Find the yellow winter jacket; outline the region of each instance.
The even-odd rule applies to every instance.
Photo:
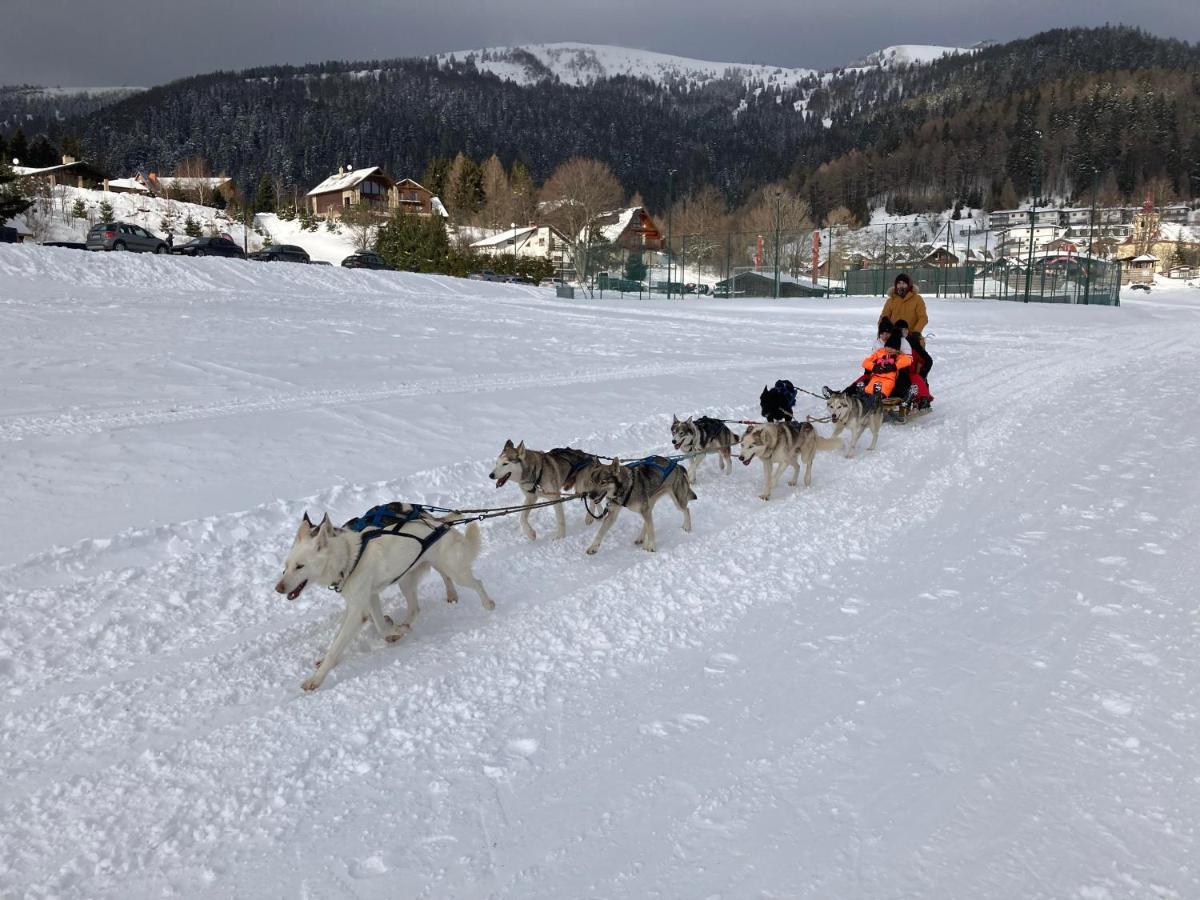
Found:
[[[913,287],[903,299],[895,293],[894,289],[890,292],[880,316],[885,317],[894,323],[902,320],[906,321],[910,332],[919,332],[922,336],[922,344],[925,329],[928,323],[928,317],[924,301],[920,294]]]

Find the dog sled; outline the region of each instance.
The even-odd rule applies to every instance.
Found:
[[[909,398],[887,397],[879,401],[884,411],[884,421],[902,425],[912,420],[926,416],[932,411],[931,401],[917,401]]]

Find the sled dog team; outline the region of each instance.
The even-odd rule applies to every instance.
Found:
[[[892,375],[921,358],[920,374],[928,373],[928,355],[904,354],[895,326],[883,318],[879,331],[884,344],[864,360],[865,375],[847,389],[822,391],[834,432],[825,438],[810,421],[798,422],[792,417],[798,391],[788,381],[780,381],[759,396],[764,423],[750,424],[739,437],[721,420],[706,416],[672,419],[671,440],[680,457],[652,456],[634,460],[600,457],[571,447],[540,451],[507,440],[489,476],[499,490],[512,480],[524,495],[518,525],[528,540],[537,539],[528,517],[538,500],[554,502],[557,538],[566,537],[565,500],[581,496],[585,503],[604,503],[603,511],[595,515],[588,506],[585,519],[602,523],[585,552],[595,555],[623,509],[640,515],[643,523],[635,544],[652,553],[657,548],[653,511],[658,502],[668,496],[682,514],[684,532],[691,532],[690,503],[699,466],[707,456],[715,456],[720,472],[731,473],[734,445],[744,466],[758,459],[763,465],[762,501],[768,500],[787,468],[792,468],[791,487],[798,484],[803,463],[805,487],[811,486],[815,453],[843,449],[842,431],[850,432],[845,456],[851,457],[864,430],[872,430],[871,450],[875,449],[884,415],[879,389],[864,393],[863,384]],[[484,609],[493,610],[496,604],[471,569],[481,549],[480,527],[473,521],[461,530],[462,514],[435,515],[432,509],[404,503],[388,503],[336,528],[327,515],[316,525],[304,514],[275,590],[293,601],[311,584],[328,587],[343,595],[345,610],[338,631],[312,675],[301,684],[306,692],[318,688],[368,618],[386,642],[398,641],[408,633],[418,612],[417,583],[431,568],[442,577],[448,604],[458,601],[457,586],[468,586],[480,596]],[[397,582],[407,603],[406,613],[399,625],[383,613],[379,594]],[[909,398],[920,398],[919,386],[911,385]]]

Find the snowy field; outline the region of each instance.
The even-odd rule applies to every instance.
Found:
[[[1190,361],[1200,322],[1200,290],[1180,286],[1111,309],[931,300],[934,414],[903,428],[886,427],[874,454],[819,456],[810,490],[780,487],[769,504],[758,499],[760,468],[702,472],[689,535],[668,503],[659,507],[657,554],[634,548],[635,516],[623,516],[597,557],[586,557],[582,510],[571,506],[567,539],[547,540],[553,516],[535,513],[538,541],[525,541],[512,518],[486,524],[479,572],[499,605],[487,614],[469,593],[449,608],[431,579],[412,635],[387,646],[366,628],[317,693],[298,689],[335,630],[340,598],[314,588],[291,604],[270,590],[303,510],[343,520],[387,499],[474,506],[516,501],[485,477],[506,437],[626,456],[666,450],[672,412],[753,415],[762,385],[784,376],[807,388],[849,382],[870,341],[879,301],[558,301],[546,290],[392,273],[0,246],[0,488],[9,525],[0,548],[0,897],[619,898],[1194,898],[1200,895],[1200,699],[1198,429]]]

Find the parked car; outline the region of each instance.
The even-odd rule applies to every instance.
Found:
[[[81,250],[87,250],[87,245],[83,242],[61,241],[46,241],[41,245],[45,247],[54,247]]]
[[[496,273],[490,270],[484,270],[470,273],[468,277],[472,280],[491,281],[497,281],[501,279]]]
[[[142,227],[134,224],[118,222],[96,224],[89,229],[86,244],[88,250],[97,251],[120,251],[166,253],[169,249],[165,241]]]
[[[1151,291],[1151,285],[1148,283],[1135,283],[1129,286],[1131,290],[1149,292]]]
[[[210,236],[197,238],[183,244],[172,247],[170,252],[177,255],[198,256],[217,256],[239,258],[244,259],[246,255],[240,246],[229,239],[219,236]]]
[[[276,244],[266,246],[248,256],[249,259],[260,261],[277,261],[301,263],[310,263],[310,256],[303,248],[293,245]]]
[[[360,268],[382,270],[392,270],[391,266],[387,264],[385,260],[375,252],[368,250],[358,250],[341,261],[341,266],[349,268]]]

